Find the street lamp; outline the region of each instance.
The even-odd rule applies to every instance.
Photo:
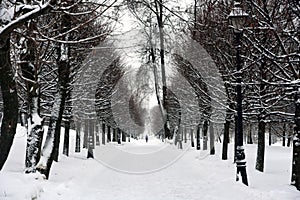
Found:
[[[242,107],[242,92],[241,88],[242,76],[241,68],[242,70],[242,63],[240,55],[241,47],[241,39],[243,32],[244,25],[247,23],[248,14],[242,10],[239,2],[235,2],[233,8],[230,13],[228,17],[230,28],[233,28],[236,42],[235,46],[236,50],[236,70],[237,68],[236,77],[236,99],[237,107],[236,105],[237,117],[237,122],[236,124],[237,128],[236,151],[236,155],[237,179],[238,182],[239,178],[239,173],[242,178],[242,182],[246,185],[248,185],[246,166],[245,154],[243,144],[243,130]]]

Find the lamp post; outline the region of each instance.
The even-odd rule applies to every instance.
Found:
[[[243,130],[242,107],[242,91],[241,87],[242,79],[242,63],[240,54],[241,48],[241,38],[243,33],[243,29],[249,15],[241,9],[239,2],[235,2],[233,8],[230,13],[228,17],[229,23],[231,28],[233,28],[236,42],[235,46],[236,50],[236,84],[237,82],[236,89],[236,99],[237,107],[236,105],[237,116],[237,120],[236,127],[237,125],[236,154],[236,163],[237,171],[236,180],[239,181],[239,173],[242,177],[242,181],[245,185],[249,185],[248,184],[246,169],[246,165],[245,154],[243,144]]]

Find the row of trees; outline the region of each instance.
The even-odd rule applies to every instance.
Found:
[[[0,146],[0,168],[1,170],[6,160],[15,135],[19,109],[21,123],[26,126],[28,132],[26,154],[26,172],[30,173],[38,170],[48,178],[52,162],[58,160],[60,130],[63,120],[66,131],[65,135],[67,139],[70,126],[73,96],[71,98],[71,92],[76,86],[72,85],[86,56],[90,52],[89,48],[104,40],[111,32],[114,23],[118,16],[118,7],[115,1],[94,2],[78,1],[52,1],[19,1],[15,2],[7,1],[1,1],[1,30],[0,34],[1,42],[1,75],[0,79],[3,102],[3,116],[1,125]],[[49,126],[44,147],[41,147],[44,133],[43,127],[44,123]]]
[[[71,121],[83,121],[98,118],[110,138],[110,130],[120,129],[125,133],[134,130],[140,133],[144,131],[146,117],[143,102],[149,95],[149,82],[136,80],[135,89],[130,88],[132,83],[131,77],[127,73],[121,55],[108,48],[112,44],[103,42],[112,31],[114,22],[118,16],[118,7],[115,1],[105,1],[101,3],[80,1],[57,1],[52,0],[45,3],[40,1],[38,7],[35,2],[1,2],[3,14],[1,19],[2,27],[0,34],[1,74],[0,78],[3,103],[3,115],[0,139],[0,170],[7,158],[15,133],[19,110],[21,121],[28,129],[28,140],[26,162],[26,172],[33,172],[37,169],[48,177],[53,160],[58,160],[58,155],[60,128],[63,121],[65,128],[65,153],[68,153],[68,138]],[[151,110],[150,115],[156,116],[152,129],[157,131],[162,123],[164,129],[157,134],[163,139],[178,136],[174,142],[182,141],[180,134],[184,132],[182,127],[196,128],[196,147],[200,150],[200,126],[203,126],[203,139],[207,142],[207,130],[211,127],[224,123],[222,159],[227,159],[227,155],[231,124],[235,121],[235,85],[236,79],[234,41],[226,19],[233,5],[230,1],[195,0],[191,8],[183,11],[179,8],[168,6],[168,2],[157,0],[125,1],[127,6],[143,27],[143,31],[138,33],[145,39],[141,53],[143,68],[137,71],[137,77],[149,76],[148,69],[153,72],[153,83],[158,106]],[[292,182],[300,189],[299,129],[300,125],[299,82],[299,4],[295,1],[251,1],[245,0],[242,5],[252,18],[244,31],[241,47],[244,66],[242,70],[243,74],[244,118],[246,122],[258,124],[258,147],[256,168],[262,172],[264,168],[264,156],[266,124],[272,124],[275,128],[277,123],[294,124]],[[41,148],[45,122],[49,126],[44,147]],[[95,46],[100,42],[104,43],[87,56],[90,47]],[[205,58],[210,56],[213,61],[199,58]],[[78,133],[76,142],[80,143]]]
[[[293,159],[292,182],[299,189],[300,187],[299,170],[299,131],[299,116],[299,61],[299,4],[294,1],[243,1],[242,5],[251,18],[243,33],[241,48],[242,50],[242,58],[244,62],[243,69],[243,101],[244,119],[249,122],[258,124],[258,149],[257,154],[256,169],[260,171],[264,171],[264,157],[266,124],[276,125],[278,123],[294,124],[293,143]],[[229,123],[233,120],[234,113],[235,91],[235,77],[234,46],[233,33],[228,29],[227,17],[232,7],[232,3],[227,1],[195,1],[195,23],[192,31],[194,39],[203,45],[215,62],[222,74],[222,77],[225,83],[227,100],[227,108],[226,121],[224,125],[224,143],[223,150],[227,148]],[[227,159],[226,152],[223,151],[223,159]]]
[[[227,20],[230,11],[233,6],[233,2],[225,1],[212,1],[208,0],[200,1],[195,0],[192,8],[185,11],[190,13],[190,20],[185,20],[182,10],[167,6],[169,2],[159,1],[139,1],[135,2],[129,1],[131,10],[144,27],[147,46],[145,53],[150,58],[148,62],[154,72],[155,88],[159,105],[162,107],[161,112],[165,123],[164,135],[170,136],[171,125],[170,120],[172,116],[168,112],[166,80],[166,58],[175,60],[175,66],[179,66],[177,70],[189,83],[198,97],[198,101],[207,103],[208,107],[200,103],[197,107],[199,114],[206,116],[198,121],[206,125],[208,120],[213,121],[210,115],[214,112],[209,107],[225,111],[224,134],[222,159],[227,159],[230,123],[235,122],[236,82],[237,73],[235,59],[235,50],[236,42],[233,38],[233,34],[229,27]],[[248,123],[257,124],[258,146],[257,154],[256,169],[260,171],[264,170],[266,124],[269,124],[269,135],[279,123],[289,125],[294,124],[293,136],[283,136],[293,138],[292,182],[299,190],[300,186],[299,171],[299,135],[298,130],[299,98],[299,5],[296,1],[243,1],[242,6],[251,17],[244,31],[241,44],[242,59],[244,63],[242,71],[243,77],[243,100],[244,120]],[[201,87],[201,76],[206,73],[202,70],[198,76],[196,69],[201,63],[196,63],[192,56],[181,57],[175,54],[175,58],[170,58],[172,54],[171,45],[177,39],[174,33],[179,30],[187,37],[191,36],[195,41],[204,47],[216,65],[224,83],[226,102],[217,102],[217,106],[212,106],[208,99],[215,101],[210,89],[211,84],[207,80],[203,81],[208,89]],[[183,65],[177,62],[183,60]],[[182,20],[188,24],[181,24]],[[192,64],[188,63],[192,58]],[[181,44],[183,50],[185,45]],[[187,27],[190,32],[186,32]]]

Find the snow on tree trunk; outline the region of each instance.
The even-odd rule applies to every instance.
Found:
[[[295,185],[298,190],[300,190],[300,88],[298,88],[294,91],[296,91],[295,98],[295,123],[293,141],[293,153],[292,172],[292,176],[291,180],[293,185]]]
[[[2,35],[1,39],[3,46],[0,46],[0,83],[3,101],[3,111],[1,127],[0,138],[0,170],[2,169],[5,162],[6,161],[12,145],[14,136],[16,132],[16,128],[18,119],[18,100],[16,88],[16,84],[15,82],[10,59],[10,37],[4,38]]]
[[[89,121],[88,139],[88,145],[87,143],[88,147],[87,158],[94,158],[93,151],[93,150],[95,147],[95,139],[94,134],[95,136],[94,129],[94,123],[92,119],[90,120]]]
[[[58,56],[57,60],[58,70],[58,80],[57,89],[58,91],[55,97],[51,114],[49,126],[45,143],[43,148],[42,155],[41,159],[37,165],[37,170],[46,176],[47,180],[49,177],[50,169],[52,165],[53,161],[58,161],[59,149],[60,138],[61,124],[64,111],[65,107],[65,104],[67,96],[67,87],[68,87],[70,71],[69,66],[68,57],[64,54],[68,52],[67,47],[61,44],[57,50]]]
[[[70,89],[65,89],[68,90],[66,99],[67,99],[66,103],[65,114],[65,123],[64,121],[65,129],[64,138],[63,153],[64,155],[69,156],[69,143],[70,125],[70,121],[72,117],[71,115],[72,110],[71,97]]]
[[[88,139],[88,149],[90,148],[95,149],[95,133],[94,128],[95,128],[94,124],[95,124],[93,119],[91,119],[89,120],[89,124]]]
[[[41,174],[45,175],[45,178],[48,179],[49,177],[50,169],[54,159],[54,146],[57,139],[56,129],[59,128],[60,130],[60,126],[57,126],[57,123],[59,115],[61,102],[61,95],[57,94],[55,97],[53,105],[47,134],[46,138],[45,143],[42,150],[41,157],[38,163],[36,168]]]
[[[26,170],[25,168],[25,173],[31,173],[36,171],[35,167],[36,167],[37,163],[40,158],[41,148],[44,131],[43,128],[43,120],[39,115],[38,101],[39,97],[35,96],[30,98],[29,106],[30,116],[28,119],[28,129],[27,142],[26,153],[25,164]],[[31,93],[28,94],[31,95]]]

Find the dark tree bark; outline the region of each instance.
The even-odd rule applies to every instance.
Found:
[[[208,139],[207,135],[208,129],[208,120],[205,120],[203,126],[203,131],[202,129],[203,135],[203,150],[207,150],[208,145],[207,144]]]
[[[99,127],[98,123],[95,123],[95,128],[96,132],[95,130],[96,134],[96,145],[99,146],[100,144],[100,138]]]
[[[65,118],[64,124],[65,128],[64,136],[63,153],[64,155],[69,156],[69,147],[70,127],[71,115],[72,110],[71,99],[71,94],[70,87],[69,87],[65,89],[67,90],[66,98],[66,101]],[[67,83],[68,85],[70,84],[68,83]]]
[[[18,99],[17,95],[16,84],[14,80],[14,75],[11,64],[10,55],[10,38],[8,37],[6,38],[2,37],[1,40],[4,44],[0,48],[0,83],[3,101],[3,114],[1,127],[0,142],[0,170],[2,169],[8,157],[13,141],[14,136],[16,132],[16,128],[18,119]]]
[[[65,126],[64,140],[63,149],[63,154],[67,156],[69,156],[69,140],[70,126],[70,122],[71,121],[67,120],[64,122]]]
[[[200,140],[200,125],[199,123],[197,127],[196,138],[196,149],[199,150],[201,149]]]
[[[196,146],[194,144],[194,139],[193,130],[191,127],[190,133],[191,143],[191,147],[192,147]]]
[[[118,144],[121,144],[121,129],[119,128],[116,129],[117,140]]]
[[[111,128],[108,124],[107,129],[107,141],[108,143],[111,142]]]
[[[76,123],[76,139],[75,148],[75,152],[80,152],[80,144],[81,130],[81,123],[82,122],[78,121]]]
[[[122,142],[126,142],[126,133],[122,130],[121,129],[122,137]]]
[[[91,119],[89,120],[89,124],[88,139],[88,148],[90,151],[90,147],[92,149],[95,149],[95,132],[94,127],[95,129],[95,124],[93,119]]]
[[[282,146],[285,146],[286,144],[286,124],[284,121],[283,128],[283,133],[282,142]]]
[[[272,130],[271,121],[269,124],[269,146],[273,145],[272,144],[272,137],[271,128]]]
[[[215,150],[214,139],[215,141],[214,131],[213,122],[210,122],[210,132],[209,130],[210,138],[210,155],[214,155],[215,154]]]
[[[186,126],[183,128],[184,132],[184,143],[187,143],[187,130]]]
[[[83,148],[87,148],[88,146],[88,133],[89,129],[88,125],[89,121],[88,119],[85,119],[84,130],[83,144]]]
[[[60,140],[61,128],[62,119],[65,108],[66,100],[67,99],[70,82],[70,65],[69,61],[70,55],[70,50],[68,44],[58,44],[57,46],[57,50],[58,58],[57,56],[58,74],[58,80],[59,84],[58,90],[60,94],[61,98],[60,103],[60,112],[59,110],[56,126],[55,131],[55,135],[54,152],[54,161],[58,162]],[[62,16],[61,21],[61,26],[60,28],[62,32],[65,32],[70,26],[71,20],[69,15],[66,14]],[[67,36],[65,36],[67,41],[68,40]]]
[[[112,136],[113,134],[112,142],[117,142],[117,132],[116,128],[113,128],[113,132]]]
[[[88,148],[87,157],[88,158],[94,158],[93,150],[95,147],[95,139],[94,126],[94,122],[91,118],[89,121],[88,136],[88,142],[87,146],[88,144],[87,150]]]
[[[224,124],[224,136],[223,141],[222,156],[222,160],[227,160],[228,158],[228,150],[229,136],[230,122],[230,118],[229,120],[226,116],[226,120]]]
[[[248,137],[247,144],[253,144],[252,133],[253,125],[251,121],[250,120],[250,125]]]
[[[299,88],[296,88],[295,91],[297,91],[295,95],[295,124],[293,140],[293,151],[292,170],[292,176],[291,180],[293,185],[295,185],[298,190],[300,190],[300,93]]]
[[[264,168],[264,164],[265,146],[265,123],[264,119],[260,119],[259,121],[258,130],[258,143],[257,152],[256,165],[256,169],[259,171],[263,172]]]
[[[102,127],[102,144],[105,145],[105,125],[103,122]]]

